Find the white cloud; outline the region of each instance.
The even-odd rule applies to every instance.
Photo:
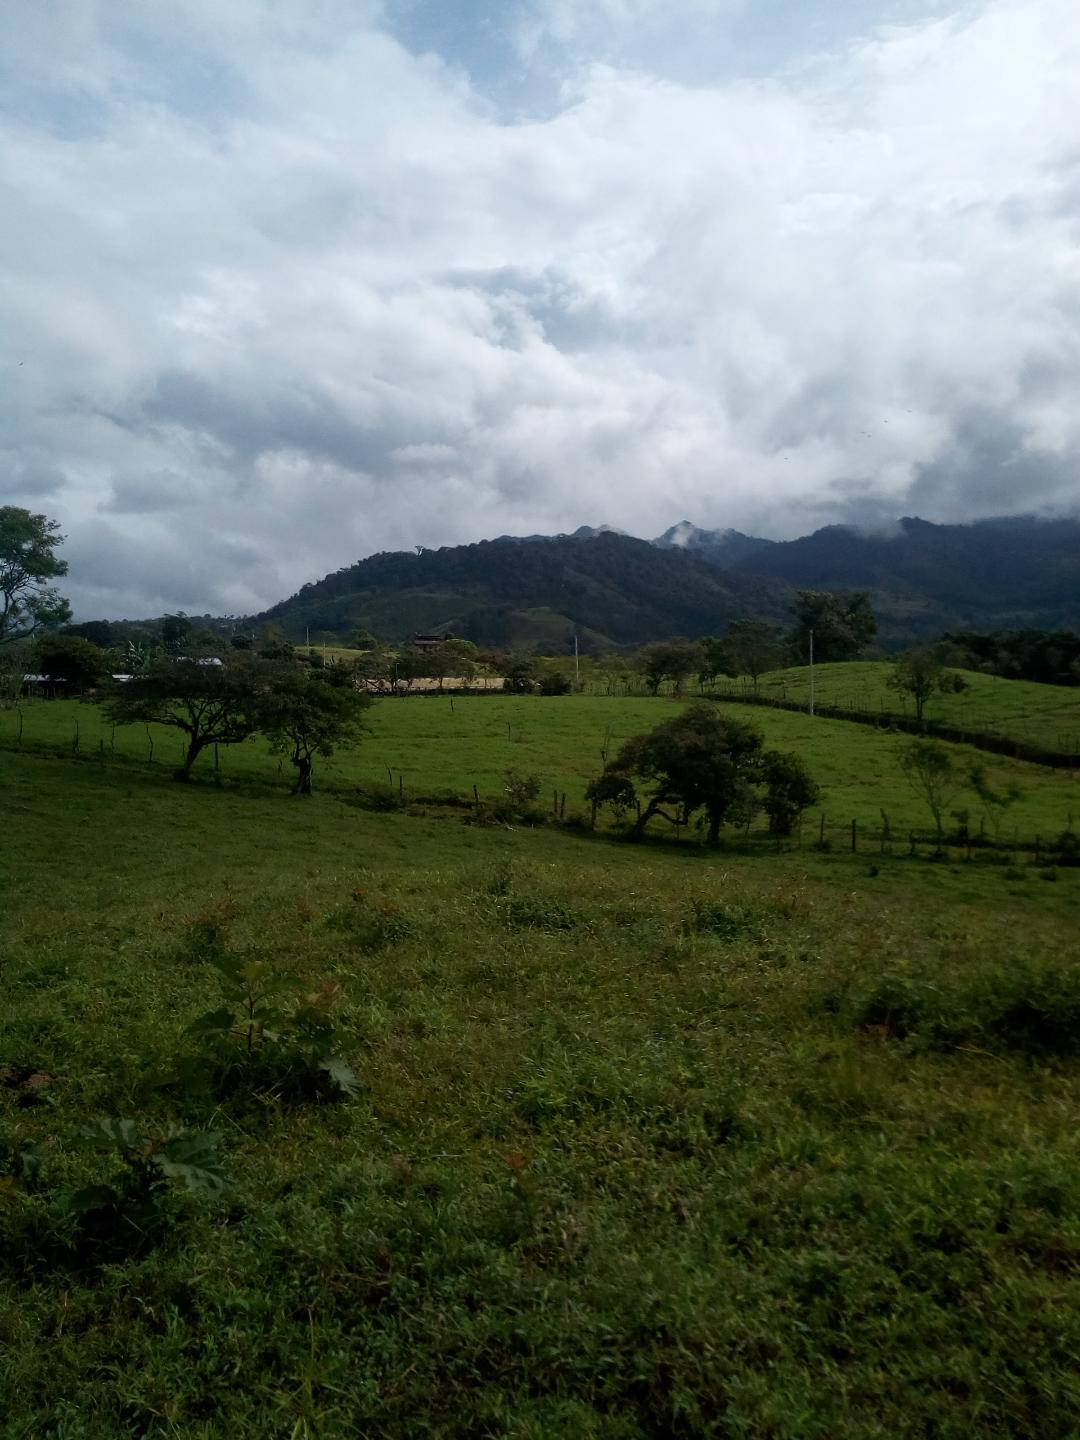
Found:
[[[652,535],[680,517],[784,536],[825,520],[919,507],[932,519],[1076,501],[1063,477],[1078,455],[1080,158],[1074,139],[1080,60],[1073,0],[998,0],[861,38],[775,78],[690,85],[597,59],[596,30],[650,26],[661,9],[650,0],[605,0],[528,12],[574,59],[575,87],[551,116],[510,125],[447,63],[413,55],[379,26],[375,5],[187,1],[166,9],[72,2],[29,8],[13,39],[17,107],[0,113],[3,263],[0,292],[4,498],[54,512],[69,531],[70,593],[86,613],[255,608],[368,551],[602,522]],[[692,25],[732,9],[718,0],[686,0],[663,11]]]

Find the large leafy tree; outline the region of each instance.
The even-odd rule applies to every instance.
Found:
[[[0,644],[8,644],[28,638],[43,628],[65,622],[71,615],[69,604],[49,582],[67,573],[67,563],[56,556],[55,551],[63,540],[58,523],[19,507],[1,506],[0,511]]]
[[[364,730],[364,712],[374,703],[369,693],[358,690],[347,673],[339,678],[333,668],[309,671],[305,666],[280,666],[272,685],[260,703],[259,728],[269,738],[273,752],[287,755],[297,774],[293,794],[310,795],[315,756],[330,758],[338,748],[358,743]]]
[[[101,696],[107,716],[115,724],[160,724],[180,731],[187,739],[184,758],[175,773],[176,780],[189,781],[194,764],[207,746],[239,744],[262,727],[261,707],[274,683],[274,665],[236,652],[225,666],[206,658],[161,658],[151,661],[144,670],[123,683],[112,686]]]
[[[788,637],[793,659],[798,663],[804,663],[808,655],[810,632],[813,632],[814,659],[822,663],[858,659],[877,632],[877,620],[873,610],[869,592],[856,592],[845,594],[805,590],[798,592],[794,606],[795,624]]]
[[[683,713],[626,742],[587,791],[587,797],[608,804],[616,794],[624,805],[636,798],[635,781],[647,789],[647,799],[633,830],[639,835],[656,815],[673,823],[680,815],[688,821],[696,811],[705,810],[709,843],[717,843],[721,825],[745,794],[747,786],[760,776],[762,735],[754,726],[726,717],[711,703],[701,702],[689,706]]]

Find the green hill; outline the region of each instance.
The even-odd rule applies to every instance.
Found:
[[[961,672],[969,688],[959,693],[935,695],[926,703],[926,720],[1005,737],[1052,750],[1080,753],[1080,689],[1012,680],[965,670]],[[886,687],[892,668],[888,662],[849,662],[814,666],[815,696],[818,702],[871,713],[902,716],[915,714],[912,703]],[[759,688],[763,695],[809,703],[809,668],[794,667],[769,673],[761,678]]]
[[[604,651],[681,633],[694,636],[722,629],[731,619],[753,614],[787,620],[789,592],[784,584],[752,577],[727,575],[694,556],[611,532],[592,536],[490,541],[417,553],[381,553],[305,586],[295,595],[256,617],[254,622],[273,622],[297,639],[328,630],[341,638],[360,626],[389,641],[401,641],[417,631],[451,631],[480,645],[567,652],[576,633],[583,650]]]

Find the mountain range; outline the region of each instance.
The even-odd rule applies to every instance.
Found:
[[[566,651],[576,635],[583,651],[633,647],[667,635],[717,633],[733,619],[754,614],[786,623],[795,590],[872,591],[885,649],[958,629],[1080,629],[1080,520],[1007,517],[962,525],[941,525],[909,517],[875,534],[836,524],[786,543],[680,522],[649,542],[606,527],[582,527],[571,535],[511,537],[433,550],[379,553],[305,586],[295,595],[252,619],[277,624],[298,640],[307,632],[341,637],[361,627],[391,642],[423,630],[455,633],[485,646]]]

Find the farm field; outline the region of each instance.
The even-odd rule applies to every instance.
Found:
[[[929,721],[1002,736],[1066,753],[1080,753],[1080,688],[1045,685],[960,670],[969,687],[964,692],[934,695],[927,703],[924,717]],[[892,666],[887,662],[856,662],[815,665],[815,694],[819,703],[836,705],[877,714],[914,716],[914,702],[886,688]],[[809,668],[803,666],[768,673],[759,679],[761,694],[804,703],[809,700]]]
[[[325,792],[308,803],[211,785],[177,786],[155,771],[0,752],[3,803],[0,1064],[48,1077],[39,1092],[0,1083],[0,1131],[9,1161],[39,1142],[39,1169],[0,1181],[0,1433],[4,1436],[496,1436],[537,1437],[1070,1436],[1080,1424],[1080,1295],[1074,1282],[1080,1255],[1080,999],[1073,941],[1080,912],[1080,871],[918,859],[627,844],[582,832],[478,827],[458,819],[370,813]],[[291,973],[331,998],[336,1045],[361,1082],[352,1099],[297,1095],[260,1071],[214,1094],[182,1084],[191,1020],[222,1002],[218,961],[228,956]],[[158,1144],[175,1124],[218,1133],[228,1187],[219,1197],[163,1192],[163,1221],[83,1230],[59,1218],[72,1187],[106,1181],[119,1162],[77,1142],[79,1127],[106,1118],[134,1118]]]
[[[370,734],[357,750],[317,764],[316,782],[336,786],[376,782],[402,787],[406,798],[449,792],[471,797],[474,784],[482,797],[500,794],[508,771],[537,775],[542,784],[541,806],[549,803],[552,791],[565,792],[570,810],[584,806],[584,787],[602,766],[602,751],[612,756],[626,739],[669,716],[676,702],[664,698],[579,696],[561,697],[507,696],[412,697],[379,701],[370,712]],[[932,824],[926,805],[905,780],[897,759],[908,737],[823,717],[730,705],[731,715],[760,727],[769,747],[803,753],[823,790],[822,801],[804,823],[848,826],[853,818],[861,828],[878,832],[883,808],[896,835],[925,830]],[[1080,771],[1055,771],[958,746],[949,747],[962,768],[978,762],[998,789],[1016,785],[1023,795],[1009,810],[1002,833],[1054,838],[1080,817]],[[72,701],[41,701],[22,707],[23,747],[71,751],[77,725],[80,753],[85,759],[148,761],[151,740],[143,726],[111,730],[95,706]],[[289,767],[270,755],[262,739],[220,749],[220,776],[288,783]],[[175,765],[179,748],[178,734],[157,727],[153,736],[155,767],[165,771]],[[973,792],[960,788],[948,808],[968,810],[971,829],[978,829],[982,816]],[[0,748],[17,744],[19,718],[14,710],[0,711]],[[213,778],[213,754],[201,758],[195,774]]]

